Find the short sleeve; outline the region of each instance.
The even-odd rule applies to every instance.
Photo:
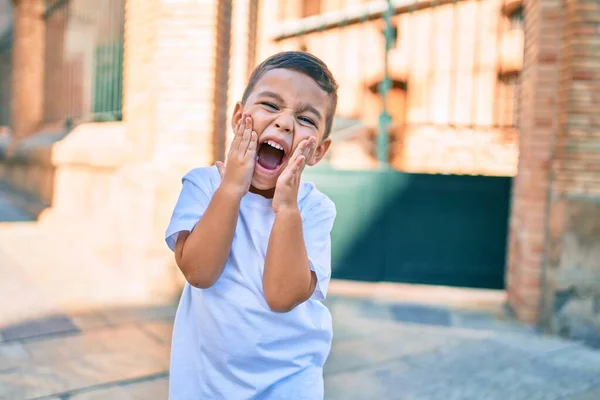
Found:
[[[179,232],[186,231],[192,231],[195,226],[202,216],[207,208],[211,198],[209,181],[207,176],[203,176],[190,172],[183,177],[182,182],[182,188],[175,206],[168,226],[166,232],[165,239],[168,247],[174,252],[175,246]]]
[[[303,230],[309,263],[310,269],[314,271],[317,277],[317,285],[313,294],[312,298],[320,301],[325,300],[329,283],[331,278],[331,233],[336,215],[336,209],[332,202],[328,201],[323,204],[313,207],[303,219]]]

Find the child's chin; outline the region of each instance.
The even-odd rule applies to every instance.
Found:
[[[252,180],[252,186],[257,189],[263,191],[267,191],[275,188],[277,177],[266,179],[266,177],[257,176],[256,172]]]

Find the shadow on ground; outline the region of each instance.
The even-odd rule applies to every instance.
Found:
[[[24,207],[19,207],[26,200],[22,195],[18,195],[9,187],[0,181],[0,223],[7,222],[27,222],[35,220],[35,216],[31,213],[25,211]]]
[[[331,296],[326,302],[334,318],[334,344],[325,369],[327,400],[417,399],[502,399],[588,400],[600,398],[600,353],[575,342],[545,337],[508,319],[484,313],[467,312],[431,306]],[[15,399],[79,400],[118,399],[167,399],[169,353],[175,304],[156,307],[114,308],[72,315],[57,314],[0,327],[0,398]]]

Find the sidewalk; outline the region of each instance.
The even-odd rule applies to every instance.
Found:
[[[326,399],[337,400],[407,399],[516,400],[590,400],[600,398],[600,353],[572,342],[542,337],[509,321],[498,320],[485,313],[473,313],[428,306],[336,297],[327,301],[334,318],[334,345],[326,367]],[[0,399],[27,399],[78,400],[167,399],[169,346],[175,306],[166,305],[161,307],[107,310],[78,315],[57,315],[22,324],[2,327],[0,347]]]
[[[499,293],[491,292],[399,285],[332,282],[331,294],[326,302],[332,313],[334,322],[334,344],[325,369],[326,400],[600,400],[600,352],[569,341],[545,337],[506,318],[498,306]],[[111,306],[74,311],[63,307],[84,291],[98,297],[98,305],[110,295],[110,287],[117,293],[125,289],[108,286],[119,273],[79,252],[71,244],[76,238],[57,237],[57,233],[42,230],[23,213],[4,200],[0,189],[0,221],[24,221],[0,223],[0,400],[92,400],[167,399],[169,355],[172,325],[176,306],[172,304],[123,308]],[[58,265],[48,265],[51,259]]]

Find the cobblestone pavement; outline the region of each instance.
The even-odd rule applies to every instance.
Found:
[[[409,399],[432,399],[590,400],[600,398],[600,352],[569,341],[540,336],[534,332],[488,314],[451,310],[437,307],[397,303],[387,303],[339,297],[326,301],[334,316],[335,336],[332,352],[326,366],[326,399],[336,400]],[[0,399],[71,399],[75,400],[122,399],[167,399],[169,346],[175,305],[158,307],[107,310],[78,315],[58,315],[0,328]]]

